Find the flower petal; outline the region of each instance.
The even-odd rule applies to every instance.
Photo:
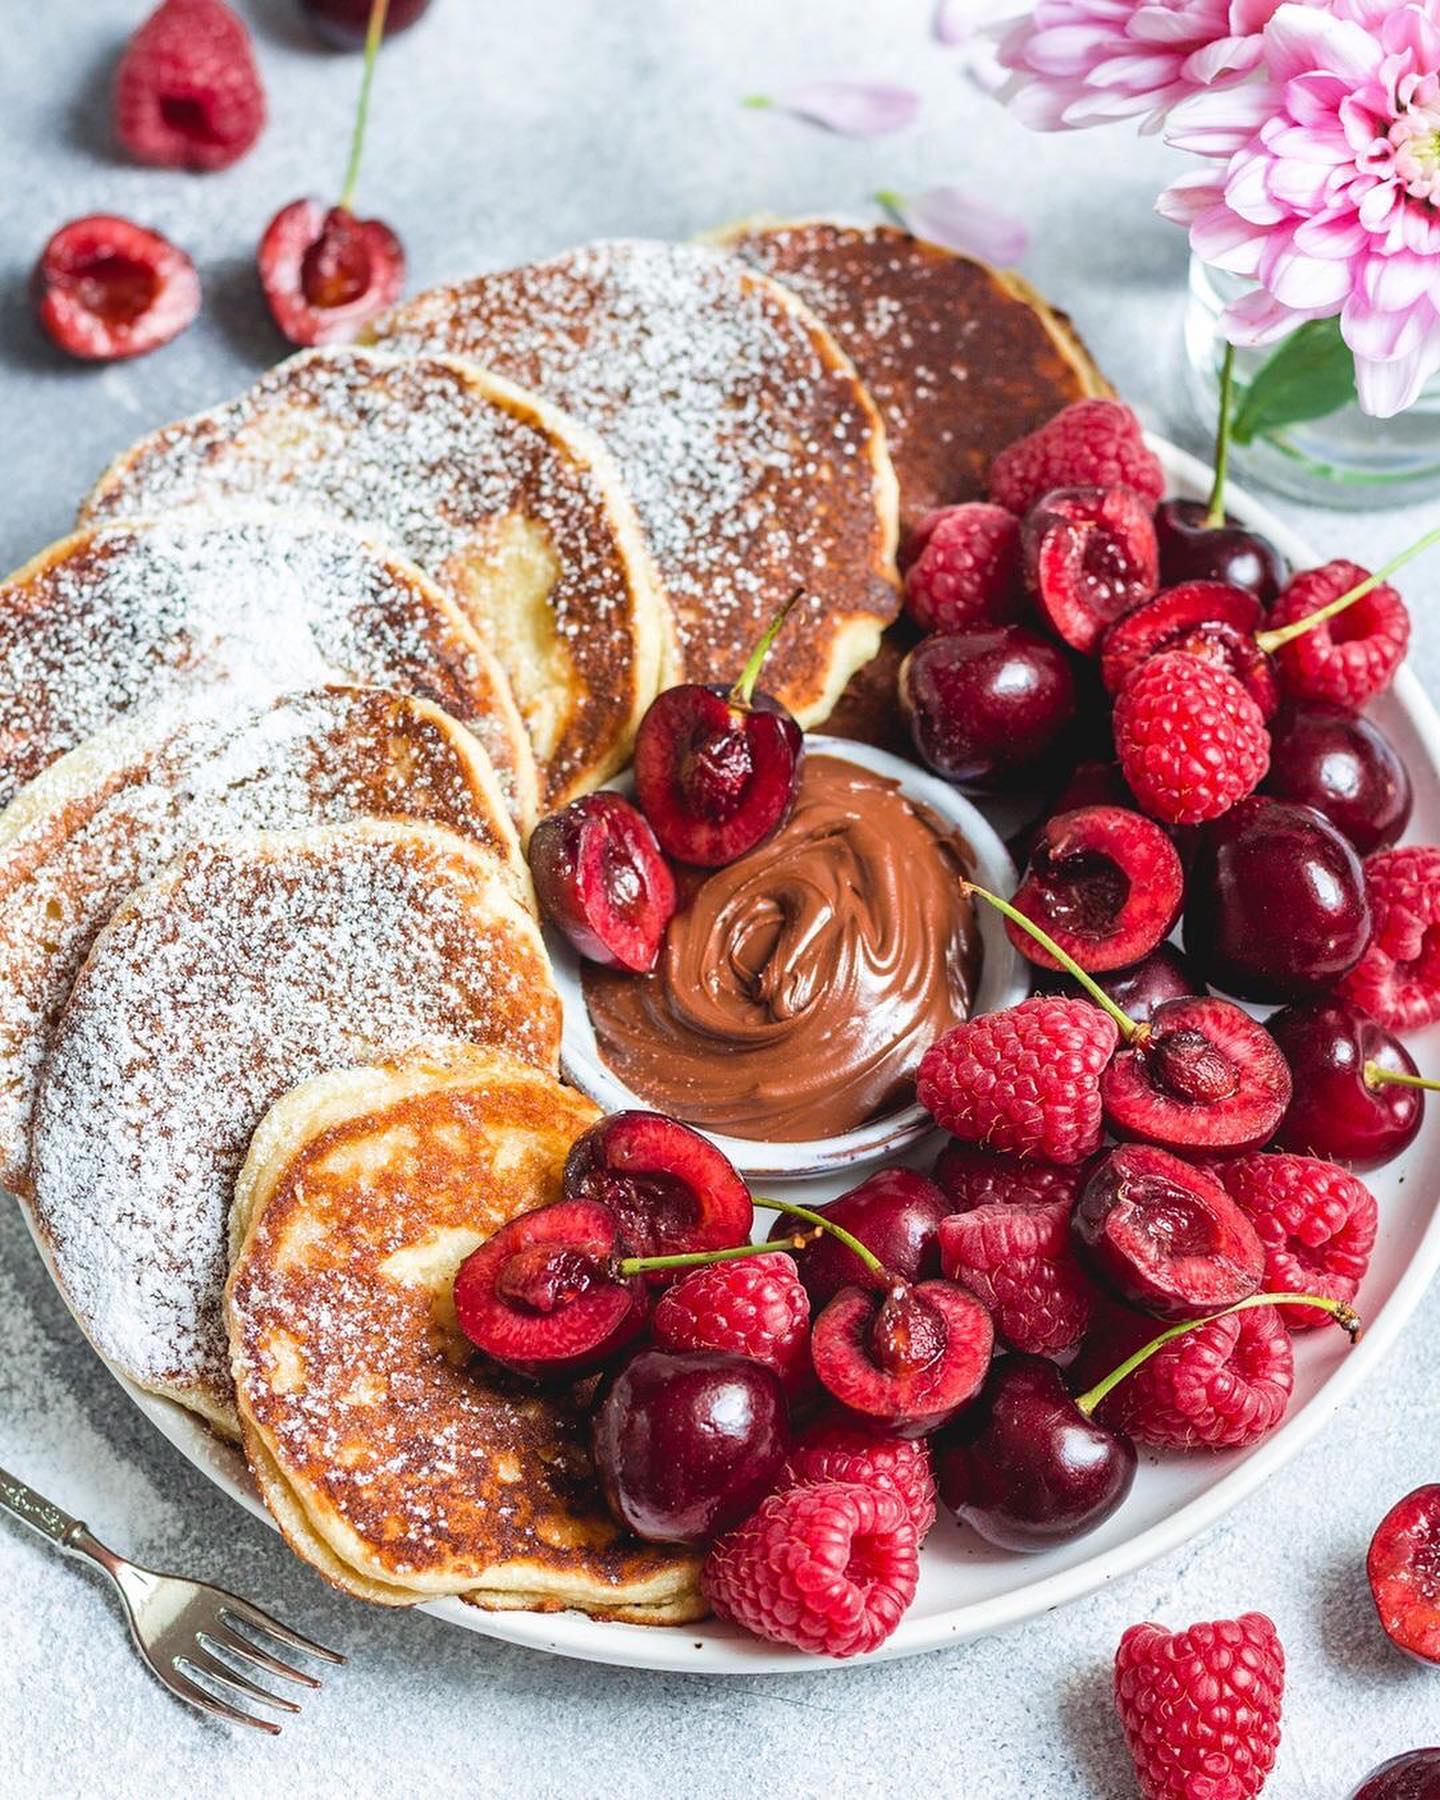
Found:
[[[976,199],[954,186],[940,186],[912,197],[899,199],[896,204],[907,227],[916,235],[944,247],[1002,267],[1014,264],[1022,258],[1028,245],[1028,231],[1022,223]]]
[[[860,80],[829,80],[802,84],[774,97],[773,105],[842,135],[868,138],[894,133],[911,124],[919,112],[920,98],[914,89],[898,85]]]

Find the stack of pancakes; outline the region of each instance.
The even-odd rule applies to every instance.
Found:
[[[566,1151],[596,1110],[559,1081],[560,1010],[522,849],[536,819],[620,770],[648,702],[675,679],[729,683],[779,606],[801,589],[764,680],[804,723],[887,711],[882,635],[898,614],[897,538],[932,506],[978,493],[993,451],[1102,383],[1065,322],[1015,280],[891,230],[815,223],[737,226],[706,246],[613,241],[422,295],[384,320],[367,347],[298,355],[228,405],[152,434],[116,459],[82,509],[79,529],[2,584],[0,620],[0,1180],[21,1196],[71,1308],[112,1366],[242,1440],[259,1488],[298,1553],[351,1592],[392,1605],[449,1592],[488,1607],[563,1608],[649,1623],[700,1613],[695,1557],[627,1538],[600,1504],[575,1396],[529,1390],[476,1365],[456,1327],[449,1292],[459,1261],[510,1217],[555,1198]]]

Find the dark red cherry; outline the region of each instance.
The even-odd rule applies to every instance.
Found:
[[[1107,692],[1116,697],[1133,671],[1152,656],[1180,651],[1204,660],[1241,682],[1268,720],[1279,706],[1280,688],[1273,662],[1255,640],[1263,619],[1263,607],[1253,594],[1234,587],[1202,580],[1167,589],[1116,622],[1106,633],[1101,646],[1101,676]]]
[[[1041,498],[1025,518],[1021,533],[1026,582],[1049,624],[1068,645],[1085,654],[1094,653],[1107,627],[1155,593],[1158,579],[1156,536],[1149,505],[1142,497],[1126,487],[1078,486],[1054,490]]]
[[[1207,522],[1208,507],[1204,501],[1170,500],[1158,505],[1154,517],[1158,546],[1161,586],[1170,587],[1193,581],[1220,582],[1253,593],[1266,608],[1273,603],[1289,574],[1280,552],[1265,538],[1227,519],[1223,525],[1212,527]]]
[[[899,692],[917,753],[928,766],[949,780],[986,792],[1032,784],[1063,759],[1077,720],[1076,682],[1068,657],[1058,645],[1021,626],[933,636],[922,641],[902,663]]]
[[[1250,1220],[1217,1182],[1201,1170],[1149,1145],[1124,1145],[1102,1156],[1090,1171],[1072,1216],[1072,1230],[1083,1261],[1111,1291],[1138,1309],[1159,1318],[1185,1320],[1215,1313],[1258,1291],[1265,1264],[1264,1248]]]
[[[641,1537],[656,1542],[701,1545],[732,1527],[753,1512],[777,1480],[790,1448],[788,1412],[780,1379],[768,1365],[724,1353],[647,1349],[637,1352],[614,1377],[592,1420],[592,1453],[602,1489],[614,1518]]]
[[[582,955],[600,964],[638,971],[653,970],[676,905],[675,880],[647,821],[635,807],[616,793],[598,792],[581,797],[538,823],[529,841],[528,858],[542,910]]]
[[[1275,1134],[1278,1147],[1343,1163],[1359,1172],[1377,1167],[1398,1156],[1415,1139],[1424,1117],[1425,1094],[1419,1089],[1382,1080],[1386,1071],[1415,1077],[1420,1071],[1401,1042],[1364,1011],[1338,998],[1290,1006],[1272,1015],[1267,1027],[1291,1068],[1295,1092]]]
[[[1260,791],[1280,799],[1313,808],[1326,816],[1363,857],[1391,846],[1402,836],[1412,814],[1413,790],[1410,775],[1391,739],[1372,721],[1333,702],[1314,700],[1288,704],[1271,724],[1271,762]]]
[[[367,323],[399,299],[405,280],[405,256],[398,238],[383,221],[358,219],[346,206],[326,207],[324,203],[310,198],[293,201],[273,217],[262,236],[257,257],[261,285],[276,325],[291,344],[309,346],[352,342]]]
[[[354,49],[363,47],[372,7],[371,0],[300,0],[301,9],[318,35],[337,48]],[[383,35],[389,37],[406,30],[422,16],[431,0],[390,0],[385,19]]]
[[[1172,841],[1160,826],[1136,811],[1110,806],[1091,806],[1053,816],[1038,833],[1014,903],[1088,972],[1128,966],[1153,951],[1166,937],[1179,917],[1184,883],[1180,859]],[[1057,959],[1029,933],[1007,921],[1010,942],[1035,964],[1058,967]]]
[[[1021,1552],[1041,1551],[1095,1529],[1121,1505],[1132,1487],[1138,1460],[1132,1440],[1085,1415],[1071,1395],[1057,1366],[1046,1358],[1011,1354],[996,1360],[978,1399],[944,1433],[935,1446],[938,1488],[943,1503],[988,1541],[1004,1549]]]
[[[1210,985],[1254,1002],[1283,1002],[1310,998],[1324,991],[1356,964],[1370,940],[1371,917],[1361,862],[1351,844],[1328,819],[1312,808],[1252,795],[1200,830],[1188,881],[1183,930],[1185,950]]]
[[[845,1287],[823,1309],[812,1328],[811,1353],[817,1378],[835,1400],[865,1422],[911,1437],[925,1436],[945,1422],[980,1389],[993,1352],[994,1334],[989,1312],[966,1289],[946,1280],[930,1280],[913,1284],[895,1277],[881,1290]]]
[[[1440,1800],[1440,1746],[1412,1750],[1389,1759],[1372,1770],[1351,1796],[1349,1800]]]
[[[1397,1646],[1418,1660],[1440,1667],[1440,1483],[1417,1488],[1394,1505],[1374,1532],[1367,1558],[1367,1575],[1382,1628]]]
[[[562,1177],[564,1198],[601,1204],[616,1218],[628,1254],[645,1257],[698,1252],[737,1246],[749,1240],[753,1216],[751,1197],[743,1179],[721,1151],[697,1131],[660,1113],[630,1110],[609,1115],[591,1127],[571,1146]],[[667,1276],[658,1270],[648,1276],[653,1286],[664,1283]]]
[[[1138,963],[1095,975],[1098,986],[1135,1022],[1148,1023],[1159,1006],[1170,1000],[1203,995],[1204,984],[1181,951],[1167,941]],[[1077,980],[1062,971],[1036,970],[1033,986],[1039,992],[1081,997],[1083,992]]]
[[[936,1183],[922,1173],[905,1167],[880,1170],[835,1200],[814,1210],[858,1239],[878,1259],[888,1273],[919,1282],[939,1275],[938,1225],[952,1207]],[[844,1286],[875,1287],[878,1279],[847,1246],[831,1233],[823,1233],[795,1255],[814,1313],[820,1311]],[[796,1220],[781,1214],[768,1233],[770,1241],[796,1235]]]

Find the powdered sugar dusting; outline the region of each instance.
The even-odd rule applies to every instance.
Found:
[[[435,827],[359,825],[221,843],[191,850],[167,877],[142,891],[98,938],[57,1029],[42,1081],[32,1140],[35,1215],[52,1249],[61,1283],[100,1351],[142,1384],[197,1394],[213,1408],[229,1407],[228,1357],[220,1313],[231,1193],[250,1137],[267,1108],[292,1087],[327,1069],[386,1059],[437,1039],[464,1039],[505,1049],[526,1062],[553,1069],[558,1047],[559,1006],[535,925],[494,878],[488,858]]]

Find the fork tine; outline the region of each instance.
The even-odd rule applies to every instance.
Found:
[[[231,1723],[247,1725],[264,1731],[271,1735],[278,1735],[282,1729],[278,1723],[232,1706],[209,1692],[191,1679],[177,1666],[173,1666],[162,1675],[166,1686],[191,1705]]]
[[[232,1655],[274,1676],[292,1681],[313,1690],[318,1690],[322,1685],[320,1679],[305,1671],[292,1667],[261,1648],[222,1618],[214,1626],[198,1634],[202,1642],[220,1647]]]
[[[203,1638],[197,1638],[196,1643],[186,1655],[185,1661],[211,1679],[251,1700],[257,1700],[291,1714],[299,1713],[301,1707],[295,1702],[279,1695],[251,1680],[217,1655],[205,1645]]]
[[[253,1605],[228,1593],[223,1595],[222,1616],[227,1612],[263,1633],[268,1634],[289,1647],[298,1649],[332,1665],[344,1665],[348,1659],[342,1654],[327,1648],[291,1629]]]

